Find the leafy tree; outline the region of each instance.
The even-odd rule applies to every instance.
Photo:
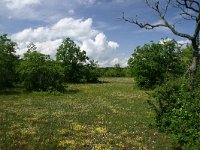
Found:
[[[97,83],[98,81],[99,74],[98,71],[97,67],[98,67],[96,62],[93,61],[95,60],[91,60],[87,63],[86,64],[85,66],[84,64],[83,76],[83,80],[81,81],[85,82],[92,83]]]
[[[16,43],[11,41],[7,36],[6,34],[1,36],[0,37],[0,89],[6,88],[12,86],[14,81],[15,81],[17,77],[16,74],[16,67],[18,60],[18,56],[15,55],[15,49]]]
[[[115,64],[114,67],[114,71],[115,77],[121,77],[125,76],[125,74],[123,68],[121,68],[120,64]]]
[[[114,68],[112,67],[107,67],[103,69],[102,68],[103,74],[102,76],[107,77],[115,77]]]
[[[156,115],[158,119],[156,119],[158,127],[163,129],[163,131],[172,133],[176,138],[178,140],[177,145],[179,149],[182,149],[182,146],[185,145],[185,149],[199,149],[200,145],[199,120],[200,120],[199,113],[200,115],[199,108],[200,107],[199,102],[200,97],[199,94],[199,68],[200,70],[199,64],[200,52],[199,43],[200,21],[200,0],[168,0],[164,1],[160,0],[145,0],[145,2],[149,8],[150,8],[157,14],[159,18],[162,22],[157,23],[143,22],[139,21],[138,16],[134,19],[128,19],[123,15],[121,19],[125,21],[136,25],[141,28],[148,29],[152,29],[160,27],[165,27],[169,29],[173,34],[190,40],[192,49],[190,64],[186,72],[183,83],[179,84],[175,83],[171,85],[166,84],[166,85],[161,86],[157,93],[154,96],[154,97],[158,104],[156,110],[155,108]],[[182,24],[185,21],[190,21],[191,25],[192,32],[188,33],[182,31],[178,29],[179,26],[174,22],[170,22],[175,20],[168,18],[169,11],[175,15],[179,14],[179,19],[180,17]],[[187,56],[186,59],[181,59],[188,63]]]
[[[60,64],[52,60],[51,60],[49,55],[45,55],[35,51],[36,49],[35,45],[31,44],[28,46],[28,50],[24,55],[24,57],[20,64],[18,69],[21,79],[23,82],[26,89],[32,91],[53,91],[51,90],[63,91],[64,89],[63,85],[64,72]]]
[[[189,65],[191,64],[192,56],[192,47],[191,46],[187,46],[187,47],[182,49],[181,54],[182,60],[186,65],[185,71],[186,70],[187,70]]]
[[[128,63],[134,77],[138,86],[145,88],[150,88],[156,86],[154,85],[159,85],[163,83],[168,76],[177,76],[183,73],[184,71],[184,66],[181,60],[180,53],[180,49],[175,41],[166,41],[162,43],[156,43],[146,44],[142,47],[137,47],[132,56],[129,60]]]
[[[168,28],[173,34],[187,39],[191,41],[192,51],[192,55],[191,64],[188,69],[187,73],[189,76],[189,84],[192,90],[197,87],[196,86],[195,80],[197,71],[199,64],[199,55],[200,51],[199,44],[200,21],[200,1],[198,0],[168,0],[164,1],[160,0],[144,0],[148,7],[152,9],[158,16],[161,21],[163,22],[156,23],[142,22],[138,20],[138,16],[134,19],[129,19],[127,18],[123,15],[121,19],[125,21],[136,25],[140,27],[145,29],[150,30],[155,28],[164,27]],[[174,15],[179,15],[182,22],[190,20],[193,25],[193,32],[191,33],[187,33],[181,32],[179,31],[177,26],[175,26],[176,22],[172,23],[168,17],[167,17],[169,12],[174,12]]]
[[[98,68],[98,72],[99,76],[104,77],[129,77],[131,76],[129,72],[130,69],[127,67],[123,68],[118,64],[117,64],[113,67],[108,67],[102,68]]]
[[[89,75],[95,67],[96,65],[91,61],[89,59],[86,55],[86,53],[85,51],[81,51],[79,47],[69,38],[65,39],[58,49],[56,55],[57,61],[61,62],[62,65],[64,69],[65,79],[65,81],[70,82],[78,83],[79,82],[84,82],[86,79],[86,82],[90,82],[91,81],[91,76],[93,75],[93,78],[95,78],[96,78],[97,81],[97,77],[94,73]],[[93,79],[92,80],[93,82],[94,80],[94,79]],[[90,70],[91,68],[92,70]]]

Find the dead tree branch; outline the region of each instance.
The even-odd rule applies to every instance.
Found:
[[[138,21],[137,15],[135,19],[129,19],[125,17],[123,12],[123,16],[120,19],[126,22],[137,25],[141,28],[146,29],[152,29],[161,27],[165,27],[171,30],[172,33],[178,36],[189,39],[192,43],[193,51],[192,63],[188,71],[191,77],[191,83],[192,87],[193,87],[195,79],[196,73],[198,67],[200,56],[199,44],[200,16],[200,1],[198,0],[168,0],[164,1],[160,0],[144,0],[148,7],[152,9],[153,11],[157,13],[158,17],[162,20],[163,23],[156,23],[158,24],[153,23],[143,22],[139,20]],[[174,9],[174,5],[178,12],[180,10],[179,15],[185,20],[190,20],[194,21],[195,25],[194,23],[195,28],[194,29],[193,34],[190,34],[179,32],[176,28],[167,18],[167,14],[169,11],[171,5]]]

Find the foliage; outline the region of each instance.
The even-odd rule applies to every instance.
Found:
[[[165,1],[159,0],[145,0],[145,2],[149,8],[151,8],[157,15],[161,20],[161,22],[154,23],[152,24],[147,21],[143,22],[139,20],[138,19],[137,14],[134,19],[126,18],[123,13],[123,15],[121,19],[125,21],[136,25],[141,28],[149,30],[151,30],[155,28],[164,27],[168,28],[174,35],[184,38],[186,38],[191,42],[192,52],[192,57],[190,66],[188,68],[187,73],[189,74],[190,78],[190,82],[187,83],[190,84],[191,88],[195,89],[196,87],[196,82],[195,84],[196,79],[196,75],[198,66],[200,62],[199,61],[199,56],[200,50],[199,46],[200,22],[200,4],[199,0],[170,0],[163,2]],[[177,11],[179,16],[182,21],[180,22],[184,22],[190,20],[192,23],[191,32],[189,33],[185,33],[181,31],[177,30],[177,26],[175,26],[176,22],[172,23],[170,19],[170,17],[167,17],[166,13],[170,12],[170,8],[172,11],[175,7],[176,11],[174,11],[174,15],[177,15]]]
[[[0,89],[6,88],[12,86],[14,81],[15,81],[17,77],[16,75],[16,71],[15,71],[17,63],[18,58],[15,54],[15,49],[16,43],[11,41],[7,36],[8,35],[1,35],[0,38]]]
[[[89,61],[89,62],[84,65],[83,70],[83,77],[82,82],[95,83],[99,82],[98,81],[99,74],[98,73],[97,67],[98,67],[96,62],[95,62],[92,60]]]
[[[94,73],[95,68],[96,64],[93,63],[95,62],[90,61],[88,57],[87,58],[86,53],[85,51],[81,51],[79,47],[69,38],[65,39],[58,49],[56,55],[57,61],[61,62],[62,66],[64,67],[65,81],[70,82],[76,83],[85,81],[86,79],[86,82],[93,82],[96,80],[97,82],[97,78],[96,73]]]
[[[121,64],[115,64],[114,69],[115,78],[116,77],[120,77],[124,76],[123,73],[123,71],[121,70],[123,70],[120,65]]]
[[[24,55],[24,57],[20,64],[18,69],[21,79],[23,82],[26,89],[32,91],[53,91],[51,90],[63,91],[64,89],[63,84],[62,86],[64,75],[63,70],[59,63],[56,62],[50,59],[51,58],[47,55],[42,54],[36,51],[32,51],[29,49]],[[34,45],[31,49],[35,50],[35,49]]]
[[[185,65],[181,59],[180,50],[180,49],[175,41],[166,41],[164,39],[162,43],[156,43],[146,44],[142,47],[137,47],[132,56],[129,60],[128,63],[136,82],[139,87],[146,88],[151,88],[157,85],[161,85],[166,79],[167,78],[171,76],[178,76],[182,74],[183,74]]]
[[[98,68],[99,76],[104,77],[129,77],[131,76],[129,70],[129,68],[128,67],[122,68],[119,64],[115,64],[115,65],[116,66],[112,67]]]
[[[149,102],[154,109],[156,113],[156,120],[157,126],[161,131],[173,134],[175,138],[175,145],[180,148],[184,145],[186,149],[198,149],[200,145],[200,100],[199,102],[200,96],[200,90],[199,88],[193,91],[190,90],[186,79],[180,79],[178,80],[170,81],[156,89],[153,94],[153,96],[155,99],[156,103]]]
[[[192,47],[191,46],[187,46],[187,47],[182,49],[181,52],[181,60],[185,65],[185,69],[186,71],[189,67],[190,64],[191,66],[192,54]]]

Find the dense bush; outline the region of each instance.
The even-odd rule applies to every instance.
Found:
[[[98,70],[99,76],[104,77],[129,77],[131,76],[130,69],[127,67],[122,68],[124,67],[122,67],[118,64],[117,63],[114,67],[110,67],[98,68]]]
[[[199,86],[196,90],[191,91],[189,87],[188,88],[188,83],[186,79],[180,79],[178,80],[170,81],[156,89],[153,94],[154,100],[149,102],[153,109],[155,110],[156,114],[156,124],[159,129],[164,132],[172,134],[174,137],[174,143],[176,147],[181,149],[182,146],[185,146],[186,149],[198,149],[200,146],[200,90]]]
[[[156,114],[156,125],[159,129],[161,131],[171,134],[174,138],[174,143],[176,148],[179,149],[197,149],[200,147],[200,76],[200,71],[199,71],[195,82],[199,85],[192,90],[191,90],[189,77],[182,77],[186,71],[192,55],[191,50],[191,46],[184,49],[180,49],[175,41],[163,41],[163,43],[157,43],[147,44],[142,47],[138,47],[132,55],[132,56],[129,60],[129,66],[138,85],[145,88],[154,87],[155,85],[159,85],[154,91],[152,95],[153,99],[149,103],[154,110]]]
[[[24,54],[24,57],[20,64],[18,69],[21,79],[21,80],[24,84],[24,86],[27,90],[34,91],[50,91],[54,90],[59,91],[63,91],[64,89],[63,85],[62,85],[64,77],[64,72],[60,64],[50,59],[51,58],[47,55],[45,55],[35,51],[31,51],[29,50],[28,52]]]
[[[91,62],[87,56],[85,51],[81,51],[80,49],[71,39],[67,38],[68,39],[65,39],[58,49],[56,55],[57,61],[59,61],[64,69],[65,79],[65,81],[74,83],[83,82],[96,82],[97,80],[97,73],[95,73],[96,68],[96,64],[92,61]]]
[[[156,43],[146,44],[142,47],[137,47],[132,56],[129,60],[128,63],[131,70],[132,74],[135,78],[134,78],[138,86],[144,88],[151,88],[157,85],[161,85],[168,77],[173,76],[178,76],[183,73],[184,73],[185,64],[182,60],[180,55],[181,53],[180,49],[175,41],[163,41],[163,43]]]
[[[8,39],[7,35],[3,35],[1,36],[0,37],[0,89],[7,88],[12,86],[14,81],[16,81],[17,77],[16,72],[16,66],[18,62],[18,58],[15,54],[15,49],[16,43],[11,41],[12,40]]]
[[[82,82],[95,83],[99,82],[98,81],[99,74],[98,73],[97,67],[99,67],[96,65],[98,64],[93,61],[90,61],[84,65],[83,70],[83,77]]]

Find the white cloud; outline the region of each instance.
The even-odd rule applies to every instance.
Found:
[[[174,39],[168,38],[163,38],[165,39],[161,39],[159,42],[160,44],[164,44],[164,43],[172,41]]]
[[[181,45],[186,46],[192,43],[191,42],[191,41],[187,39],[188,40],[181,40],[176,42]]]
[[[11,36],[12,40],[17,42],[18,44],[19,50],[16,52],[20,55],[24,53],[26,49],[26,47],[30,42],[34,42],[38,48],[38,51],[43,52],[41,53],[52,55],[50,56],[55,57],[55,54],[57,49],[61,43],[64,38],[69,37],[72,39],[79,45],[81,49],[86,51],[88,56],[96,60],[101,63],[105,61],[106,60],[112,59],[114,50],[118,48],[119,44],[113,41],[109,41],[104,33],[94,29],[93,24],[92,26],[93,20],[90,18],[86,19],[84,19],[63,18],[54,24],[50,26],[42,27],[34,28],[36,29],[30,28],[24,29],[23,31],[16,33]],[[110,65],[112,65],[112,62],[110,62]],[[109,65],[109,62],[106,64]]]
[[[181,40],[177,41],[177,45],[182,48],[185,48],[191,45],[191,41],[187,39],[185,40]],[[164,39],[161,39],[159,42],[159,43],[164,44],[164,42],[172,41],[172,39],[168,38]]]
[[[182,47],[183,48],[184,48],[191,44],[191,41],[187,39],[185,40],[181,40],[177,41],[178,45]],[[172,41],[172,39],[170,38],[164,38],[166,39],[162,39],[158,42],[162,44],[165,42]]]
[[[36,45],[38,51],[39,51],[44,54],[48,54],[49,55],[53,58],[55,57],[57,51],[56,50],[61,44],[63,40],[64,39],[59,39],[55,40],[42,42],[37,42],[33,43]],[[27,47],[31,42],[29,41],[25,41],[27,42],[18,42],[18,45],[17,54],[21,56],[22,58],[23,56],[23,54],[27,51]]]
[[[125,67],[127,66],[127,63],[129,58],[123,58],[125,57],[121,58],[115,58],[111,61],[111,65],[114,66],[116,64],[120,64],[120,66]]]
[[[86,50],[89,56],[96,56],[93,58],[97,59],[101,59],[105,57],[103,56],[109,55],[111,54],[109,53],[114,51],[111,51],[119,47],[118,43],[112,41],[108,41],[104,33],[100,32],[102,33],[98,33],[94,39],[90,39],[84,40],[81,46],[81,49]]]
[[[112,58],[102,61],[99,63],[101,67],[102,66],[113,66],[117,64],[120,64],[121,67],[127,67],[127,63],[129,58],[124,56],[119,56]]]
[[[1,14],[0,15],[5,16],[5,14],[11,18],[13,18],[17,20],[26,20],[48,22],[53,22],[67,15],[74,15],[76,9],[82,9],[82,7],[87,7],[87,5],[91,5],[96,1],[90,0],[62,0],[61,2],[56,0],[0,0],[1,9],[0,10]]]
[[[119,47],[118,43],[111,41],[109,41],[108,44],[109,47],[115,49]]]
[[[178,46],[181,46],[183,48],[185,48],[191,45],[191,41],[187,39],[185,40],[180,40],[176,42],[180,45]]]
[[[40,0],[3,0],[3,3],[4,1],[7,8],[12,10],[15,9],[22,9],[24,7],[33,5],[40,4]]]
[[[92,26],[92,20],[91,18],[85,19],[87,20],[79,19],[68,18],[64,18],[60,20],[52,26],[48,27],[39,27],[35,29],[29,28],[22,31],[18,33],[12,35],[12,38],[19,42],[22,41],[41,42],[48,40],[54,40],[59,38],[70,37],[75,39],[79,41],[82,40],[87,39],[94,36],[98,33],[98,31],[93,29]]]
[[[55,57],[56,53],[56,49],[60,46],[63,40],[62,39],[59,39],[51,41],[40,42],[36,42],[35,44],[37,48],[42,52],[40,53],[48,54],[52,57]]]

